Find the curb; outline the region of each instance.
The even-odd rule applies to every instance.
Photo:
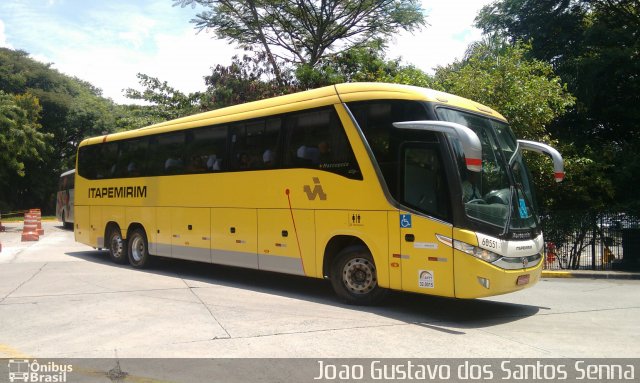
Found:
[[[560,271],[543,270],[541,277],[544,278],[571,278],[594,279],[633,280],[640,280],[640,273],[612,271],[590,271],[586,270]]]

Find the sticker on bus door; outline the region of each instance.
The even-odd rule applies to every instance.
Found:
[[[418,272],[419,276],[419,280],[418,283],[420,288],[434,288],[434,276],[433,271],[427,270],[419,270]]]
[[[401,214],[400,217],[400,227],[403,228],[412,228],[412,223],[411,214]]]

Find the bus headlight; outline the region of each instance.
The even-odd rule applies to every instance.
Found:
[[[493,263],[503,257],[502,256],[491,251],[474,246],[457,240],[453,240],[453,244],[454,248],[489,263]]]

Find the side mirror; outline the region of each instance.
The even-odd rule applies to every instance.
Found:
[[[564,164],[563,159],[560,153],[555,149],[549,145],[538,142],[531,141],[525,140],[518,140],[520,147],[525,150],[529,150],[540,153],[549,155],[553,161],[554,171],[554,177],[557,182],[561,182],[564,178],[565,175],[564,170]]]
[[[440,121],[409,121],[407,122],[396,122],[392,124],[397,128],[402,129],[425,130],[439,132],[450,134],[458,138],[461,143],[463,151],[465,156],[467,169],[474,172],[482,172],[482,149],[480,140],[474,131],[467,127],[456,123]]]

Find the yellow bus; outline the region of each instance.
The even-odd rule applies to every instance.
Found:
[[[202,113],[135,130],[86,139],[79,145],[75,189],[75,239],[96,248],[107,248],[113,262],[129,263],[136,268],[147,267],[153,255],[329,279],[338,296],[349,303],[364,304],[375,302],[389,289],[458,298],[475,298],[511,292],[533,285],[540,277],[543,261],[543,240],[530,176],[521,151],[531,149],[552,156],[557,181],[564,177],[561,154],[545,144],[516,140],[504,117],[494,110],[461,97],[417,87],[378,83],[340,84]]]

